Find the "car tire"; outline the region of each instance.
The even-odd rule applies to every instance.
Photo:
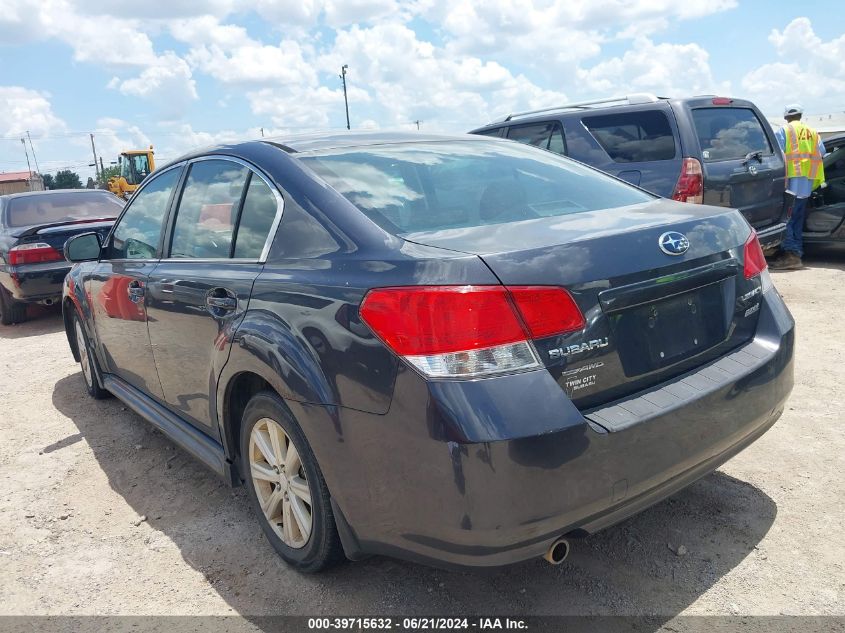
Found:
[[[75,337],[77,349],[79,354],[83,380],[87,391],[90,396],[95,399],[106,399],[110,394],[99,385],[98,378],[101,374],[96,359],[91,351],[91,348],[81,320],[78,314],[74,313],[73,318],[73,333]]]
[[[322,571],[344,560],[343,549],[337,532],[327,487],[316,459],[302,431],[281,398],[273,392],[261,392],[253,397],[246,406],[241,425],[240,451],[242,477],[264,533],[281,558],[297,570],[310,573]]]
[[[0,285],[0,324],[5,325],[10,325],[22,322],[26,320],[27,304],[13,299],[11,294],[4,288]]]

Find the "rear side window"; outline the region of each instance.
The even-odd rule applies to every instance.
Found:
[[[403,144],[346,149],[299,155],[298,159],[302,161],[373,221],[392,233],[401,235],[415,232],[470,227],[565,215],[637,204],[653,200],[652,196],[571,160],[521,144],[478,140]]]
[[[674,135],[665,113],[657,110],[643,111],[583,117],[582,122],[613,161],[619,163],[658,161],[675,159],[676,151]]]
[[[249,170],[240,164],[224,160],[206,160],[192,164],[179,204],[172,236],[170,258],[229,258],[236,217]]]
[[[752,109],[744,108],[733,108],[716,107],[712,108],[698,108],[691,110],[704,161],[714,161],[745,158],[749,153],[761,152],[768,155],[773,153],[773,149],[758,118]]]
[[[173,190],[181,173],[180,169],[174,168],[157,175],[133,197],[127,209],[114,230],[110,250],[110,259],[151,259],[156,257],[164,220]]]
[[[553,151],[560,154],[565,154],[565,149],[562,132],[560,126],[552,122],[510,127],[508,131],[507,138],[518,142]]]
[[[234,258],[243,258],[256,259],[260,258],[277,213],[277,200],[270,188],[261,178],[253,174],[251,178],[245,198],[236,235]]]
[[[6,222],[9,227],[19,227],[79,220],[112,219],[119,215],[123,207],[123,202],[113,195],[102,192],[80,192],[76,193],[47,193],[10,199],[7,206]]]

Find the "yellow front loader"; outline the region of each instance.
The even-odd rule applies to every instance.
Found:
[[[121,153],[118,159],[120,169],[119,176],[110,177],[107,184],[109,191],[124,199],[128,199],[141,183],[155,168],[153,145],[150,145],[149,149],[137,150],[128,150]]]

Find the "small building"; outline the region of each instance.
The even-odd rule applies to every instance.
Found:
[[[0,195],[32,191],[42,191],[45,189],[41,175],[35,172],[24,171],[22,172],[0,172]]]

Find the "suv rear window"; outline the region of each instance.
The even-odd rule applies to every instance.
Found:
[[[583,123],[614,162],[621,163],[657,161],[674,159],[676,152],[674,135],[666,114],[657,110],[644,111],[583,117]]]
[[[627,206],[653,200],[650,195],[563,157],[522,144],[477,140],[388,145],[334,150],[312,154],[301,154],[297,157],[381,227],[394,234],[480,226]]]
[[[756,114],[750,108],[734,108],[714,107],[712,108],[698,108],[691,110],[704,161],[714,161],[744,158],[750,153],[759,152],[772,155],[773,149]]]

